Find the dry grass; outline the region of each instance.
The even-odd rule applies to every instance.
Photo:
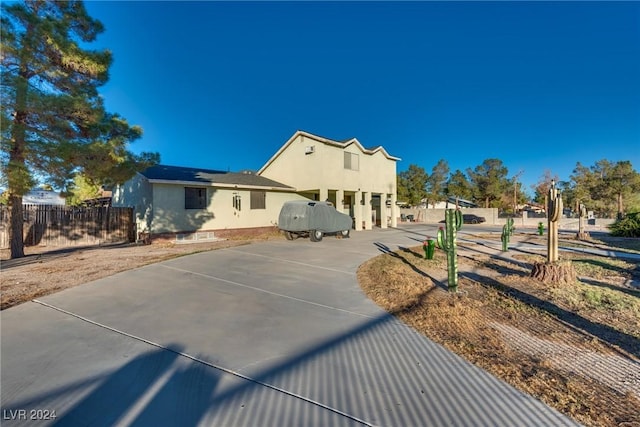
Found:
[[[442,251],[436,251],[436,260],[423,260],[421,247],[379,256],[362,265],[358,272],[359,283],[371,299],[428,337],[528,394],[532,395],[587,426],[640,426],[640,331],[639,292],[618,283],[608,283],[604,273],[590,283],[580,283],[562,288],[546,287],[528,277],[531,259],[512,260],[461,250],[459,257],[461,276],[458,294],[451,294],[446,289],[446,262]],[[610,262],[606,258],[582,256],[579,262],[615,269],[621,274],[638,264],[633,265]],[[601,364],[611,363],[612,371],[601,373],[593,366],[594,360]],[[602,292],[602,297],[589,297],[590,293]]]
[[[269,231],[257,234],[253,233],[249,235],[237,234],[227,240],[185,244],[180,244],[165,240],[156,241],[150,245],[123,244],[117,245],[55,248],[41,247],[26,247],[26,257],[10,260],[8,250],[0,250],[0,309],[3,310],[22,303],[69,288],[131,269],[177,257],[195,253],[251,243],[255,241],[284,238],[280,233]]]
[[[618,248],[627,250],[631,252],[640,253],[640,239],[636,238],[614,237],[607,235],[602,235],[591,239],[593,243],[605,245],[610,248]]]

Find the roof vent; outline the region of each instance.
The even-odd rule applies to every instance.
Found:
[[[306,146],[305,149],[305,154],[311,154],[315,152],[315,146]]]

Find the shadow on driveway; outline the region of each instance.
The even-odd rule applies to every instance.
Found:
[[[395,426],[506,425],[536,426],[541,425],[575,425],[573,422],[532,398],[517,391],[421,336],[395,319],[393,313],[371,318],[343,333],[338,334],[249,377],[216,365],[204,355],[196,358],[184,353],[180,344],[157,347],[139,356],[105,377],[92,379],[89,383],[65,385],[29,399],[4,405],[5,412],[68,401],[67,392],[78,387],[92,390],[66,411],[58,414],[55,426],[116,425],[149,426],[192,426],[200,424],[215,426],[288,426],[391,425]],[[412,307],[404,307],[398,311],[411,311]]]

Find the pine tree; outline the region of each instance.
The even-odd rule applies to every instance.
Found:
[[[436,165],[432,169],[432,171],[428,178],[427,185],[427,208],[429,203],[434,204],[439,201],[444,201],[447,197],[446,192],[447,180],[450,171],[448,163],[445,159],[440,159]]]
[[[103,30],[102,24],[88,15],[82,1],[54,1],[30,0],[19,3],[2,4],[1,31],[1,77],[2,163],[10,208],[10,246],[12,258],[24,256],[22,196],[41,178],[61,189],[66,188],[73,180],[75,174],[81,172],[94,181],[107,184],[124,181],[138,170],[158,162],[158,155],[151,153],[134,154],[127,150],[127,144],[141,136],[142,131],[139,127],[131,126],[120,116],[106,112],[97,88],[107,82],[111,58],[111,52],[87,50],[80,46],[94,41]]]
[[[473,169],[467,169],[467,173],[473,186],[475,200],[484,201],[485,208],[491,207],[491,201],[500,200],[503,195],[509,186],[509,182],[506,177],[508,173],[508,170],[500,159],[486,159],[482,164]]]
[[[397,178],[397,185],[398,199],[413,206],[419,205],[426,196],[426,186],[428,179],[428,175],[423,168],[414,164],[410,164],[408,170],[398,173]]]
[[[450,197],[467,199],[471,199],[473,194],[471,183],[470,183],[465,175],[462,171],[458,169],[453,173],[451,173],[446,185],[446,192]]]
[[[82,205],[86,200],[101,197],[102,192],[102,187],[93,183],[82,174],[77,174],[74,179],[73,185],[67,195],[66,200],[66,205],[77,206]]]
[[[592,166],[587,167],[578,162],[571,176],[571,180],[575,193],[579,199],[583,203],[591,210],[595,210],[599,216],[611,217],[617,214],[618,220],[624,216],[626,202],[632,204],[628,207],[633,207],[634,196],[640,191],[640,174],[634,170],[633,166],[629,160],[614,162],[602,158]]]

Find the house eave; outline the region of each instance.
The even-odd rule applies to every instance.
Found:
[[[243,184],[226,183],[191,181],[163,180],[159,179],[149,179],[148,181],[153,184],[158,184],[179,185],[199,187],[210,187],[230,189],[240,189],[278,191],[287,192],[296,192],[296,189],[292,187],[281,187],[263,186]]]

